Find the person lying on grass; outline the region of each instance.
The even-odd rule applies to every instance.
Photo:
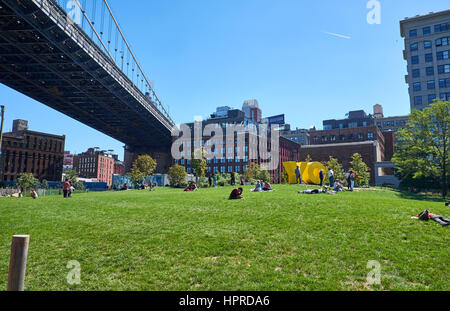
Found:
[[[243,188],[237,188],[233,190],[230,195],[229,199],[232,200],[242,199],[243,198],[242,194],[243,192]]]
[[[419,214],[418,216],[413,217],[413,218],[425,221],[429,221],[430,219],[438,223],[444,227],[445,226],[449,226],[450,224],[450,220],[442,216],[431,213],[430,213],[428,209]]]
[[[323,189],[309,189],[302,191],[298,191],[298,193],[303,194],[322,194],[322,193],[335,195],[338,192],[331,190],[329,190],[328,187],[324,186]]]
[[[184,191],[186,192],[197,191],[198,189],[195,183],[194,182],[190,182],[188,186],[186,187]]]

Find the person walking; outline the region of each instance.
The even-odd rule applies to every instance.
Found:
[[[70,184],[68,180],[66,180],[63,185],[63,196],[64,198],[68,198],[69,193],[70,189]]]
[[[217,175],[215,174],[213,174],[213,183],[214,187],[217,187]]]
[[[211,173],[209,173],[208,176],[208,180],[209,188],[213,187],[212,186],[212,180]]]
[[[297,165],[297,167],[295,171],[296,177],[296,183],[298,184],[302,184],[301,174],[301,170],[299,165]]]
[[[351,184],[350,177],[351,171],[348,171],[346,174],[346,179],[348,186],[348,190],[351,190]]]
[[[231,174],[231,185],[234,186],[235,186],[236,182],[235,177],[235,173],[231,172],[233,173],[229,173]]]
[[[355,176],[356,177],[354,172],[352,171],[350,171],[349,179],[350,181],[350,191],[354,191],[355,180]]]
[[[324,174],[324,170],[322,168],[319,173],[320,183],[321,188],[323,185],[323,181],[325,176]]]
[[[334,172],[330,167],[328,173],[330,185],[331,188],[334,188],[335,181],[334,178]]]

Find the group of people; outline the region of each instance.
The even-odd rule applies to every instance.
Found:
[[[73,193],[75,190],[74,186],[73,185],[72,181],[66,180],[65,181],[63,184],[63,197],[66,198],[71,198]]]
[[[330,168],[329,167],[328,174],[330,187],[335,191],[342,191],[344,187],[343,186],[339,181],[335,179],[335,175],[334,171]],[[349,191],[354,191],[355,184],[356,174],[354,171],[350,170],[346,173],[345,177],[347,182]],[[302,173],[299,165],[298,164],[295,170],[296,178],[296,183],[300,185],[302,184]],[[322,168],[319,172],[320,186],[322,187],[324,183],[325,177],[325,172]]]
[[[273,191],[273,190],[270,183],[266,181],[264,181],[258,180],[254,189],[250,191],[255,192],[262,192]]]
[[[198,189],[197,185],[193,182],[190,182],[187,187],[186,187],[184,191],[187,192],[197,191]]]

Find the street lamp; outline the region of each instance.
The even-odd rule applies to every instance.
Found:
[[[1,105],[0,107],[1,111],[1,115],[0,132],[0,176],[3,176],[3,171],[2,154],[2,140],[3,130],[4,120],[5,106]]]

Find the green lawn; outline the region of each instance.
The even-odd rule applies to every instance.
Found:
[[[389,190],[365,191],[335,195],[299,195],[297,186],[275,186],[276,191],[271,193],[249,193],[246,188],[244,201],[227,201],[231,188],[203,189],[195,193],[185,193],[181,190],[159,188],[156,192],[138,191],[78,194],[74,198],[65,200],[58,196],[47,197],[36,200],[0,198],[0,291],[6,287],[11,237],[15,234],[27,234],[31,235],[26,282],[26,290],[372,290],[450,290],[450,227],[444,228],[433,222],[421,222],[409,218],[426,208],[445,216],[450,216],[450,210],[440,201],[432,198],[419,200]],[[371,286],[366,283],[368,260],[375,260],[381,263],[382,284]],[[69,285],[66,280],[67,262],[77,260],[81,265],[81,285]]]

